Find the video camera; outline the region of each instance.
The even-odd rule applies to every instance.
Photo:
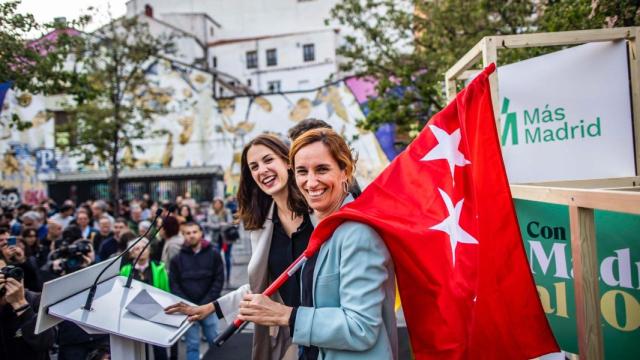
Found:
[[[23,280],[24,274],[22,269],[18,267],[12,265],[8,265],[0,269],[0,274],[4,275],[5,279],[9,278],[13,278],[19,282]],[[2,287],[0,290],[0,298],[4,296],[6,292],[6,288]]]
[[[84,262],[83,256],[88,255],[91,251],[91,244],[87,241],[80,241],[70,245],[66,241],[57,249],[52,253],[51,258],[53,260],[62,259],[60,265],[62,270],[67,274],[73,272],[82,268],[83,260]]]

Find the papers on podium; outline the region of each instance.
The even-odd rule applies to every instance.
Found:
[[[145,289],[140,291],[126,307],[128,311],[146,320],[160,324],[172,326],[177,328],[181,326],[187,318],[187,315],[177,314],[165,314],[164,307],[159,304]]]
[[[87,289],[49,307],[48,314],[60,319],[71,321],[85,328],[126,338],[137,341],[165,347],[171,346],[192,325],[187,321],[182,321],[178,327],[152,322],[147,318],[143,318],[125,309],[141,291],[145,291],[153,296],[158,305],[163,308],[179,301],[190,303],[176,296],[155,288],[150,285],[138,281],[134,281],[131,288],[124,287],[127,278],[120,276],[115,276],[99,284],[91,311],[85,311],[83,307],[88,293]]]

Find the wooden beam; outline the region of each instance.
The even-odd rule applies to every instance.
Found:
[[[501,128],[500,123],[499,92],[498,85],[497,69],[488,77],[490,87],[496,126],[499,133]],[[482,50],[483,66],[485,67],[494,62],[497,68],[497,50],[495,37],[485,37]]]
[[[596,209],[634,214],[640,215],[640,192],[629,191],[587,189],[557,188],[524,185],[511,185],[511,191],[513,198],[572,206],[576,206],[591,209]]]
[[[446,96],[447,103],[451,102],[456,96],[457,94],[457,88],[456,79],[454,78],[446,78],[445,84],[445,88]]]
[[[482,39],[464,55],[460,59],[457,63],[452,66],[445,74],[445,80],[450,79],[456,79],[464,71],[468,69],[476,63],[480,59],[482,55],[482,51],[486,37]]]
[[[628,52],[631,92],[631,100],[635,149],[635,153],[636,175],[640,175],[640,27],[634,27],[634,36],[628,43]]]
[[[624,27],[622,28],[600,29],[583,30],[559,32],[506,35],[496,37],[496,44],[499,49],[531,47],[552,46],[581,44],[589,42],[596,42],[626,39],[630,40],[636,36],[636,27]]]
[[[598,281],[598,262],[596,248],[594,217],[594,210],[575,206],[569,206],[571,237],[571,247],[573,262],[577,330],[580,359],[604,359],[603,339],[600,321],[600,314]]]
[[[537,183],[520,184],[523,185],[529,185],[550,187],[571,188],[598,189],[627,188],[638,187],[640,190],[640,176],[635,176],[633,177],[607,178],[603,179],[568,180],[564,181],[536,182]]]
[[[480,69],[476,69],[478,70],[466,70],[461,73],[458,77],[458,80],[466,80],[474,77],[481,71],[483,71]]]

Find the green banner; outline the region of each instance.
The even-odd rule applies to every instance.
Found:
[[[604,338],[605,356],[609,359],[639,359],[640,352],[640,216],[596,210],[594,214],[599,268],[599,282],[601,317]],[[523,200],[514,200],[525,247],[541,300],[549,322],[562,350],[578,354],[573,277],[568,206],[564,206]]]

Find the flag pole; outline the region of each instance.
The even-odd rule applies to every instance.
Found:
[[[302,267],[307,260],[309,256],[306,251],[301,255],[261,294],[269,297],[273,295],[280,287]],[[233,334],[242,330],[248,323],[236,318],[223,332],[214,339],[214,343],[219,347],[223,345]]]

